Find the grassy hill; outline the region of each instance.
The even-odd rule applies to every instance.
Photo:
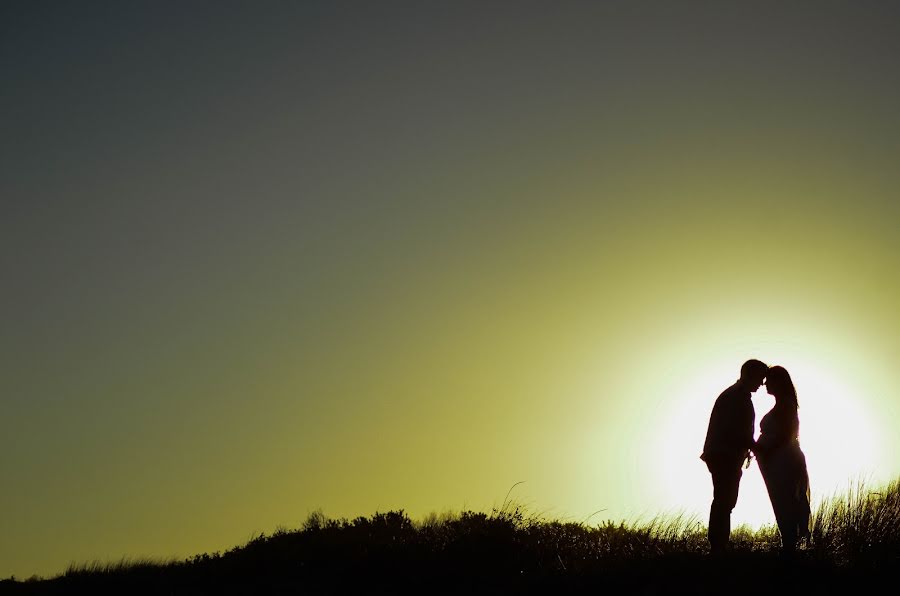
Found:
[[[595,526],[543,519],[510,502],[488,514],[468,511],[413,521],[401,510],[352,519],[329,519],[316,512],[299,528],[262,535],[224,553],[203,553],[179,562],[129,561],[75,565],[54,579],[0,582],[0,594],[72,594],[76,593],[157,594],[265,594],[342,593],[348,590],[369,593],[511,593],[571,591],[654,594],[771,594],[817,590],[827,593],[872,588],[885,583],[897,586],[896,569],[900,568],[900,479],[876,490],[859,486],[820,505],[814,513],[812,539],[790,560],[780,555],[778,530],[770,526],[755,532],[740,528],[732,534],[734,551],[718,558],[709,556],[703,525],[694,519],[671,517],[637,525],[607,522]]]

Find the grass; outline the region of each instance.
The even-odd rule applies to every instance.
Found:
[[[297,529],[280,528],[270,535],[262,534],[224,553],[204,553],[179,561],[128,560],[73,565],[55,579],[0,582],[0,594],[111,593],[196,594],[241,593],[335,593],[350,589],[390,593],[401,591],[467,593],[478,591],[505,592],[612,589],[654,593],[717,593],[750,594],[815,589],[831,591],[875,586],[881,581],[896,583],[892,573],[900,561],[900,479],[873,491],[860,484],[819,504],[813,515],[812,538],[791,561],[779,556],[780,538],[774,525],[760,529],[738,528],[732,533],[733,552],[721,558],[709,557],[704,525],[694,517],[672,515],[638,523],[604,522],[593,525],[545,518],[508,499],[490,513],[468,511],[430,515],[414,522],[402,511],[390,511],[353,519],[330,519],[317,510]]]

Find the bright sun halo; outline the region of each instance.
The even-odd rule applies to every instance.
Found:
[[[814,508],[820,500],[842,492],[859,480],[872,481],[874,473],[881,468],[879,460],[879,427],[868,415],[865,402],[837,378],[831,369],[800,361],[781,363],[790,373],[797,389],[800,407],[800,442],[807,459]],[[661,480],[656,486],[657,498],[670,505],[669,509],[695,513],[705,524],[712,495],[711,479],[703,463],[699,458],[711,408],[717,395],[737,378],[738,363],[734,373],[718,373],[695,379],[686,386],[662,420],[654,449],[667,457],[655,459],[660,463],[653,476]],[[774,523],[774,515],[755,460],[743,474],[738,503],[732,515],[732,527],[747,523],[753,527]],[[763,385],[753,396],[756,418],[756,435],[760,419],[775,403]]]

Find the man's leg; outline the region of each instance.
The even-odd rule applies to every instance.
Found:
[[[786,555],[792,555],[796,550],[798,538],[798,525],[791,519],[792,523],[787,523],[779,527],[782,540],[782,552]]]
[[[710,512],[708,535],[711,551],[717,553],[723,552],[727,548],[730,538],[730,515],[737,502],[740,478],[742,473],[740,467],[709,466],[713,483],[713,499]]]

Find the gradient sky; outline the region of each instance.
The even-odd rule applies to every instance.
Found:
[[[71,561],[188,555],[232,547],[278,526],[295,527],[317,507],[333,517],[404,508],[410,515],[499,505],[508,491],[534,510],[570,520],[631,519],[680,509],[705,515],[712,489],[699,455],[712,402],[750,356],[794,372],[814,497],[860,473],[887,480],[900,473],[900,275],[900,15],[892,3],[836,2],[749,4],[658,2],[552,3],[70,2],[4,2],[0,8],[0,326],[0,577],[57,574]],[[735,518],[750,523],[773,522],[755,466],[747,471]],[[755,397],[758,420],[772,403],[763,392]]]

